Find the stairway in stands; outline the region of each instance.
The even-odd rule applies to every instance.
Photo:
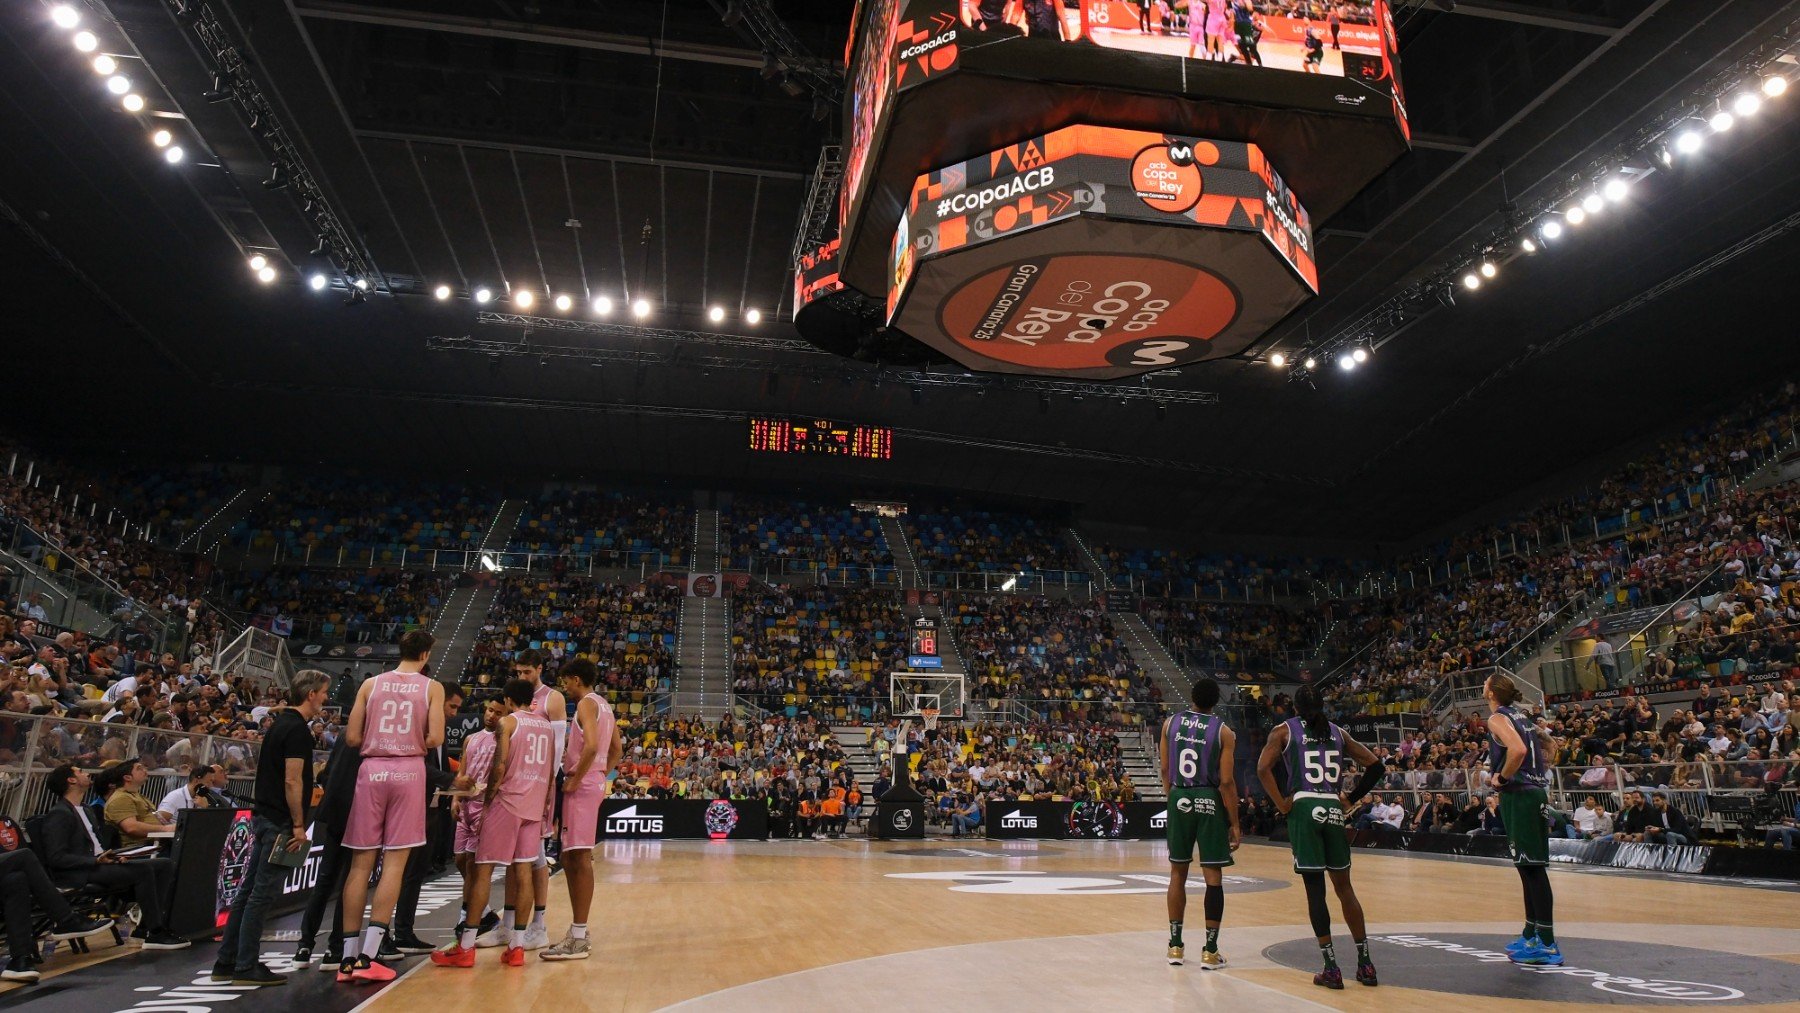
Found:
[[[1188,700],[1190,680],[1164,646],[1157,640],[1145,621],[1137,612],[1128,610],[1109,602],[1108,615],[1121,642],[1130,650],[1132,657],[1162,689],[1164,702],[1178,705]]]
[[[889,550],[894,558],[899,587],[904,588],[920,587],[922,583],[915,555],[902,523],[898,517],[881,516],[880,527]]]
[[[875,753],[869,746],[870,726],[856,725],[832,725],[830,731],[845,753],[845,764],[851,771],[865,796],[869,795],[880,773],[880,764]]]
[[[1166,799],[1158,767],[1159,758],[1154,745],[1154,737],[1127,728],[1119,733],[1122,758],[1127,775],[1132,779],[1138,797],[1146,801],[1162,801]]]
[[[730,630],[729,599],[687,596],[682,599],[672,704],[674,711],[684,714],[698,713],[708,720],[715,720],[731,710],[730,671]],[[717,509],[696,509],[690,571],[695,574],[715,574],[720,572],[719,537],[719,517]]]
[[[1086,570],[1094,580],[1096,590],[1104,591],[1113,590],[1114,586],[1110,578],[1096,553],[1089,546],[1085,538],[1073,527],[1064,528],[1064,542],[1073,549]]]
[[[457,587],[441,607],[431,630],[437,642],[433,650],[433,674],[439,679],[452,682],[460,681],[471,655],[475,640],[497,595],[497,582],[484,579],[463,587]]]
[[[529,502],[526,498],[503,499],[478,547],[480,553],[504,553]],[[468,568],[475,569],[480,567],[479,560],[471,560]]]

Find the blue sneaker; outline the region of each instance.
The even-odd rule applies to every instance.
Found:
[[[1536,946],[1538,942],[1535,937],[1522,936],[1507,944],[1504,951],[1510,956]]]
[[[1509,959],[1516,963],[1531,965],[1561,966],[1565,961],[1559,947],[1555,944],[1545,945],[1534,939],[1531,947],[1511,955]]]

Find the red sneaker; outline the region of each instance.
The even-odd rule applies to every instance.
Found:
[[[1331,967],[1315,975],[1312,983],[1319,986],[1337,990],[1343,990],[1344,986],[1341,969],[1337,967]]]
[[[438,967],[474,968],[475,964],[475,951],[471,949],[465,949],[458,944],[450,949],[433,951],[430,955],[431,962]]]
[[[521,967],[525,966],[525,950],[519,946],[509,946],[502,955],[502,962],[504,966]]]
[[[351,977],[354,982],[364,984],[384,983],[394,980],[398,975],[394,970],[379,961],[369,961],[365,958],[358,961],[358,965]]]
[[[353,981],[353,973],[357,966],[358,962],[355,958],[342,962],[336,975],[336,983],[349,983]]]

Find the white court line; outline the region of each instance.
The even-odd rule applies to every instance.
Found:
[[[391,990],[395,989],[415,973],[427,966],[432,966],[428,955],[417,964],[400,975],[392,981],[384,984],[365,1000],[351,1009],[350,1013],[361,1013],[387,994]]]

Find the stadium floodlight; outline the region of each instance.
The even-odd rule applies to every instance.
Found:
[[[178,164],[184,159],[185,155],[184,149],[178,145],[173,145],[164,150],[164,160],[171,165]]]
[[[1772,98],[1777,97],[1785,93],[1788,85],[1786,78],[1780,75],[1772,75],[1762,80],[1761,89],[1765,96]]]
[[[1736,115],[1740,117],[1749,117],[1754,115],[1761,109],[1762,99],[1754,92],[1746,91],[1739,94],[1733,99],[1732,108]]]
[[[145,100],[139,95],[132,93],[124,96],[122,100],[122,105],[125,110],[129,112],[141,112],[145,106]]]
[[[129,79],[122,75],[114,75],[107,80],[106,85],[108,91],[115,95],[123,96],[130,91],[131,85]]]
[[[1721,108],[1712,115],[1708,122],[1710,127],[1716,132],[1722,133],[1729,130],[1735,124],[1735,119],[1731,112]]]
[[[723,321],[725,317],[725,311],[722,307],[715,305],[708,310],[707,316],[709,320],[714,323],[719,323]]]
[[[1528,254],[1533,254],[1538,251],[1539,247],[1537,243],[1531,237],[1527,236],[1521,242],[1521,247],[1522,251]]]
[[[1315,369],[1317,365],[1316,359],[1309,356],[1304,360],[1303,365],[1304,368],[1309,371]]]
[[[1675,144],[1676,151],[1685,155],[1690,155],[1699,151],[1704,143],[1703,135],[1696,130],[1690,129],[1682,132],[1677,138]]]
[[[651,306],[648,300],[640,298],[636,300],[632,303],[631,310],[634,317],[641,319],[648,317],[651,311]]]
[[[261,271],[268,263],[267,257],[260,252],[251,256],[248,261],[250,269],[255,272]]]
[[[98,39],[93,33],[85,30],[76,33],[72,39],[74,47],[79,51],[85,53],[94,52],[98,47]]]
[[[1547,240],[1554,240],[1558,238],[1562,235],[1563,229],[1562,223],[1553,218],[1544,222],[1540,230],[1541,235]]]
[[[554,306],[560,312],[568,312],[572,308],[573,302],[572,297],[566,294],[558,294],[554,300]]]
[[[1472,291],[1478,289],[1481,285],[1482,281],[1480,276],[1474,272],[1468,272],[1462,278],[1462,283],[1465,288]]]
[[[1358,364],[1366,362],[1370,354],[1366,348],[1358,346],[1351,353],[1353,359]]]
[[[1354,370],[1358,363],[1350,353],[1346,352],[1339,355],[1337,359],[1337,364],[1340,369],[1346,372]]]
[[[1597,192],[1588,194],[1582,201],[1582,208],[1590,215],[1597,214],[1604,209],[1604,201],[1601,195]]]
[[[487,304],[492,300],[493,296],[492,290],[484,286],[476,289],[474,293],[475,301],[479,304]]]
[[[1276,352],[1269,357],[1269,361],[1272,366],[1279,368],[1284,366],[1287,361],[1286,356],[1280,352]]]
[[[309,278],[308,285],[314,291],[323,291],[329,283],[325,275],[316,273]]]
[[[614,307],[613,300],[609,297],[602,295],[594,298],[592,305],[595,313],[602,316],[610,315]]]
[[[361,292],[367,292],[370,287],[370,282],[365,278],[358,277],[353,284],[355,289]]]
[[[96,74],[103,76],[109,76],[117,72],[118,66],[116,59],[108,54],[101,54],[93,58],[91,65]]]
[[[72,7],[66,4],[60,4],[51,9],[51,18],[54,24],[63,29],[71,29],[77,26],[81,20],[80,14]]]
[[[528,309],[535,303],[535,297],[532,291],[526,288],[522,288],[511,294],[510,298],[512,303],[520,309]]]
[[[1629,191],[1629,187],[1624,177],[1614,177],[1606,182],[1602,189],[1602,195],[1608,200],[1616,203],[1624,199]]]
[[[153,145],[159,148],[165,148],[169,146],[173,139],[171,132],[165,129],[159,129],[153,133],[152,138]]]
[[[433,293],[435,298],[440,301],[448,300],[452,294],[452,289],[447,284],[441,284],[436,286]]]
[[[1568,224],[1577,226],[1583,223],[1586,219],[1587,213],[1579,204],[1568,209],[1565,213],[1564,217]]]
[[[1487,279],[1493,279],[1497,274],[1497,266],[1491,261],[1484,260],[1479,267],[1480,274]]]
[[[762,318],[762,314],[759,309],[751,308],[746,311],[744,317],[747,324],[754,325],[759,324]]]
[[[265,284],[271,283],[276,278],[276,272],[274,267],[266,265],[257,270],[257,276],[260,281]]]

